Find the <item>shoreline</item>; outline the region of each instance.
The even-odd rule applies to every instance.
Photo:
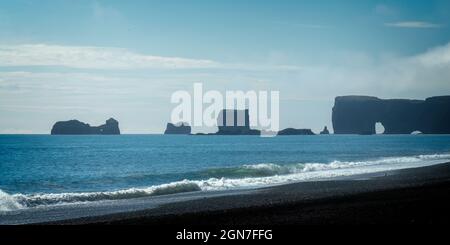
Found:
[[[171,197],[195,197],[145,208],[140,210],[46,222],[36,222],[40,224],[62,224],[77,225],[81,224],[138,225],[255,225],[331,224],[411,223],[450,223],[450,163],[444,163],[431,166],[389,171],[359,178],[303,182],[280,185],[253,190],[232,191],[215,195],[201,195],[201,193],[189,193],[177,195]]]
[[[428,166],[361,174],[325,179],[273,185],[264,187],[216,191],[195,191],[127,199],[107,200],[99,202],[88,202],[36,207],[0,213],[0,225],[23,224],[141,224],[154,225],[165,224],[178,225],[266,225],[352,223],[415,223],[419,216],[429,217],[427,223],[450,223],[450,214],[445,207],[435,214],[424,214],[429,210],[437,210],[436,206],[443,204],[450,205],[450,183],[450,162]],[[375,214],[386,214],[383,221],[377,216],[370,218],[362,218]],[[392,218],[392,213],[403,213],[402,219]],[[350,211],[352,222],[344,215],[338,215]],[[352,209],[358,209],[361,213],[354,215]],[[400,203],[407,206],[391,206]],[[410,208],[414,204],[417,208]]]

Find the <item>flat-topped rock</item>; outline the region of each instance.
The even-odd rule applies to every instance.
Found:
[[[248,109],[244,110],[222,110],[217,118],[217,122],[219,130],[216,134],[219,135],[260,135],[260,130],[252,129],[250,128],[249,111]],[[229,117],[227,121],[227,116]],[[233,118],[233,120],[229,119]]]
[[[299,129],[291,128],[287,128],[280,131],[279,131],[277,135],[315,135],[312,131],[311,129]]]

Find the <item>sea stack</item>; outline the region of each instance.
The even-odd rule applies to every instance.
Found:
[[[164,133],[165,134],[180,134],[184,135],[192,133],[191,132],[191,126],[188,125],[190,124],[184,123],[173,124],[171,123],[167,123],[166,129]]]
[[[329,129],[328,131],[327,126],[323,127],[325,128],[319,133],[322,135],[328,135],[329,133]]]
[[[249,111],[248,109],[245,110],[222,110],[219,115],[217,119],[217,123],[219,130],[216,134],[219,135],[260,135],[261,132],[250,128]],[[228,121],[227,119],[228,116]]]
[[[343,96],[336,97],[333,109],[332,116],[333,129],[335,134],[376,134],[375,123],[381,123],[385,129],[384,134],[410,134],[413,132],[418,131],[424,134],[450,134],[450,96],[445,96],[431,97],[424,100],[394,99],[380,99],[376,97],[364,96]]]
[[[312,131],[311,129],[299,129],[291,128],[287,128],[280,131],[279,131],[277,135],[311,135],[315,135]]]
[[[119,124],[117,120],[111,118],[107,120],[105,124],[98,126],[90,126],[89,124],[81,122],[77,120],[62,121],[56,122],[53,126],[51,130],[51,135],[119,135],[120,133]]]

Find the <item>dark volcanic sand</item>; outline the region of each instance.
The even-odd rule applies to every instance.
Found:
[[[391,223],[450,223],[450,163],[433,166],[379,173],[371,176],[363,176],[359,179],[347,179],[327,181],[297,183],[261,189],[250,193],[213,197],[206,197],[195,200],[166,204],[159,207],[145,210],[100,216],[75,219],[55,222],[50,224],[134,224],[157,225],[164,224],[187,225],[275,225],[298,224],[350,224]]]

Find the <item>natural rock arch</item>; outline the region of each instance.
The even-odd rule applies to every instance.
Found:
[[[383,122],[376,122],[375,125],[375,133],[378,134],[384,134],[385,130],[385,128],[383,124],[381,123]]]
[[[384,134],[409,134],[415,131],[419,131],[425,134],[450,134],[450,96],[443,96],[427,98],[426,100],[417,100],[395,99],[384,100],[375,97],[363,96],[344,96],[336,98],[332,116],[333,128],[335,134],[376,134],[375,125],[377,122],[381,122],[385,129]]]

